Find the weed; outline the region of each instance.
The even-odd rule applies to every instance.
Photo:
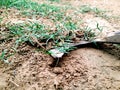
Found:
[[[95,31],[94,32],[92,28],[91,30],[91,28],[87,26],[87,27],[84,28],[84,32],[85,30],[84,35],[84,39],[87,40],[93,40],[95,36],[98,36],[102,31],[103,29],[103,27],[98,24],[100,23],[98,23],[96,24],[96,28],[94,28],[94,30],[99,30],[98,31],[100,32],[96,35],[95,33]]]
[[[0,56],[0,60],[4,61],[5,63],[9,63],[6,57],[5,56],[5,55],[7,51],[5,50],[3,50]]]
[[[39,24],[36,22],[29,22],[24,24],[24,23],[12,25],[9,25],[7,26],[9,30],[9,34],[12,34],[10,35],[17,38],[15,43],[17,44],[15,46],[17,47],[22,44],[26,42],[28,42],[33,45],[38,44],[39,44],[39,46],[42,47],[42,45],[40,45],[41,44],[48,45],[49,42],[52,42],[52,45],[55,46],[61,46],[61,44],[63,45],[67,40],[67,42],[71,40],[73,37],[75,33],[74,31],[77,29],[76,23],[74,23],[70,21],[67,21],[62,24],[56,24],[56,30],[50,30],[49,26],[43,24]]]
[[[66,22],[62,24],[65,26],[66,30],[76,30],[77,29],[76,26],[77,28],[76,23],[69,21]]]
[[[2,22],[3,18],[0,18],[0,24]]]
[[[61,21],[63,21],[61,20],[65,17],[64,12],[57,12],[57,13],[49,16],[49,18],[53,20],[54,22]]]
[[[95,7],[91,7],[90,5],[82,5],[80,8],[80,12],[83,13],[87,13],[92,12],[96,14],[97,15],[101,15],[106,12]]]
[[[31,23],[33,24],[30,23],[28,24],[18,24],[11,26],[9,26],[10,34],[11,34],[18,37],[18,39],[16,41],[16,45],[19,46],[20,42],[22,44],[23,43],[27,41],[28,41],[32,44],[34,44],[33,40],[32,42],[32,37],[40,38],[44,38],[46,34],[46,31],[44,29],[44,25],[39,25],[36,23]]]
[[[54,22],[54,24],[55,30],[50,30],[52,29],[48,26],[42,23],[32,22],[16,24],[12,25],[8,24],[7,27],[9,30],[9,34],[14,38],[16,38],[15,45],[15,49],[21,45],[22,44],[28,42],[32,45],[35,46],[36,44],[40,47],[44,49],[50,42],[51,44],[51,48],[56,47],[60,47],[59,49],[64,52],[68,52],[70,50],[74,48],[69,47],[67,43],[72,41],[72,38],[76,38],[75,30],[79,30],[79,26],[77,24],[80,22],[75,22],[73,21],[71,16],[65,16],[66,13],[64,12],[69,8],[64,8],[48,4],[39,4],[30,0],[8,0],[7,4],[5,6],[4,2],[2,3],[1,4],[1,5],[6,7],[9,8],[13,7],[19,10],[23,10],[22,11],[23,14],[32,15],[39,15],[48,19],[52,19]],[[88,28],[86,28],[85,37],[85,39],[87,39],[91,37],[94,37],[94,33],[90,34],[92,30]],[[95,10],[93,11],[97,13],[100,11],[97,9],[92,9],[88,6],[82,7],[82,12],[88,12],[92,10]],[[98,26],[96,27],[100,30],[101,28]],[[55,0],[49,0],[52,1],[57,1]]]
[[[4,4],[5,1],[4,0],[1,2],[1,6],[4,6],[8,8],[13,7],[19,9],[17,10],[22,10],[22,13],[28,15],[32,15],[36,14],[37,15],[41,15],[41,16],[49,18],[53,16],[57,18],[54,19],[61,20],[59,19],[63,17],[63,13],[59,11],[61,10],[60,7],[54,6],[55,5],[43,4],[39,4],[35,2],[33,2],[30,0],[6,0],[8,1]]]
[[[67,53],[72,50],[76,49],[76,47],[69,47],[71,46],[67,43],[66,43],[61,46],[63,47],[59,47],[57,48],[60,52],[64,53]]]
[[[82,5],[80,8],[80,12],[83,13],[87,13],[91,11],[91,7],[87,5]]]
[[[98,29],[101,33],[103,29],[103,27],[99,26],[99,23],[97,23],[97,31]]]
[[[33,2],[30,0],[6,0],[8,1],[3,0],[0,2],[0,6],[8,8],[13,7],[19,10],[22,10],[22,13],[28,15],[34,15],[34,14],[43,16],[44,17],[50,18],[52,16],[57,17],[54,19],[60,20],[61,17],[62,19],[63,15],[61,11],[60,12],[61,8],[53,5],[45,4],[39,4],[35,2]]]
[[[11,0],[1,0],[0,3],[0,7],[4,7],[2,6],[7,7],[11,4]]]
[[[48,0],[46,1],[56,2],[60,2],[60,0]]]
[[[13,7],[17,8],[18,9],[23,8],[21,7],[26,7],[27,8],[29,6],[28,1],[31,1],[29,0],[3,0],[0,2],[0,6],[8,8]]]
[[[34,5],[33,6],[31,2],[31,8],[32,6],[31,10],[33,10],[33,13],[43,16],[47,16],[55,14],[55,13],[60,11],[60,8],[52,5],[45,4],[35,5],[35,8]]]
[[[84,38],[86,40],[90,40],[95,37],[95,33],[91,31],[93,30],[89,27],[85,27],[84,31],[85,29]]]

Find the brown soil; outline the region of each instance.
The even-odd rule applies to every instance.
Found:
[[[4,62],[0,61],[0,90],[120,90],[120,58],[120,50],[112,45],[101,45],[102,49],[89,48],[91,47],[81,48],[73,51],[69,53],[62,58],[60,59],[59,64],[57,67],[53,67],[52,64],[55,60],[50,56],[48,54],[44,53],[37,48],[30,46],[25,44],[25,45],[20,46],[16,54],[10,57],[9,60],[12,63],[6,64]],[[90,4],[94,6],[94,5],[108,10],[114,10],[111,14],[119,15],[119,9],[120,4],[119,0],[94,0],[93,4],[92,1],[86,0],[80,0],[82,1],[76,0],[70,0],[69,3],[74,6],[78,6],[82,4]],[[109,23],[107,20],[99,18],[100,17],[93,17],[93,15],[85,14],[84,20],[87,25],[94,28],[94,26],[91,26],[91,22],[94,25],[94,22],[98,21],[98,22],[102,27],[103,25],[107,28],[103,29],[103,32],[100,37],[104,37],[109,32],[115,31],[119,31],[120,27],[118,26],[119,24],[119,20],[116,24],[116,20],[112,18]],[[12,44],[13,46],[14,40],[10,40],[9,42],[0,43],[0,53],[1,53],[3,49],[11,49]],[[15,21],[18,17],[21,21],[23,18],[12,15],[9,19],[6,16],[6,20],[8,20],[13,17],[14,21]],[[63,0],[62,4],[66,4],[67,1]],[[13,53],[12,49],[11,51],[9,52]],[[18,11],[13,10],[16,12]],[[92,18],[92,22],[91,21]]]

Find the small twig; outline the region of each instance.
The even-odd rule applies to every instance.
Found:
[[[36,37],[32,36],[31,37],[33,40],[34,41],[41,47],[44,49],[46,49],[41,45],[43,44],[39,43],[38,39]]]
[[[9,80],[11,83],[18,87],[20,86],[18,84],[11,80]]]

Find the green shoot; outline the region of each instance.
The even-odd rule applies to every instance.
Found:
[[[6,57],[5,58],[6,50],[3,50],[0,56],[0,60],[4,61],[5,63],[9,63]]]

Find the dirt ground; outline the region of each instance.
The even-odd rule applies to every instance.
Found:
[[[8,59],[11,60],[11,64],[6,64],[1,61],[0,64],[0,90],[120,90],[120,49],[117,48],[112,45],[103,45],[98,49],[97,49],[93,47],[86,47],[77,49],[69,53],[62,58],[61,57],[60,62],[57,67],[53,67],[51,63],[55,60],[50,56],[40,51],[39,51],[35,48],[25,44],[20,47],[18,51],[20,51]],[[62,3],[65,4],[69,2],[72,6],[77,7],[80,5],[88,4],[92,6],[98,7],[109,11],[111,11],[106,14],[115,17],[111,17],[111,19],[107,20],[103,18],[99,17],[94,17],[93,15],[85,14],[84,18],[83,18],[85,22],[89,27],[93,28],[97,21],[97,23],[106,28],[103,28],[103,32],[101,33],[100,37],[105,37],[109,32],[120,31],[120,18],[117,17],[120,15],[120,4],[119,0],[91,0],[93,1],[87,0],[69,0],[71,1],[66,0],[62,0]],[[12,42],[14,42],[14,39],[13,41],[0,44],[0,50],[12,46]],[[16,14],[16,17],[12,17],[17,19],[17,15]],[[40,0],[35,0],[38,1]]]

